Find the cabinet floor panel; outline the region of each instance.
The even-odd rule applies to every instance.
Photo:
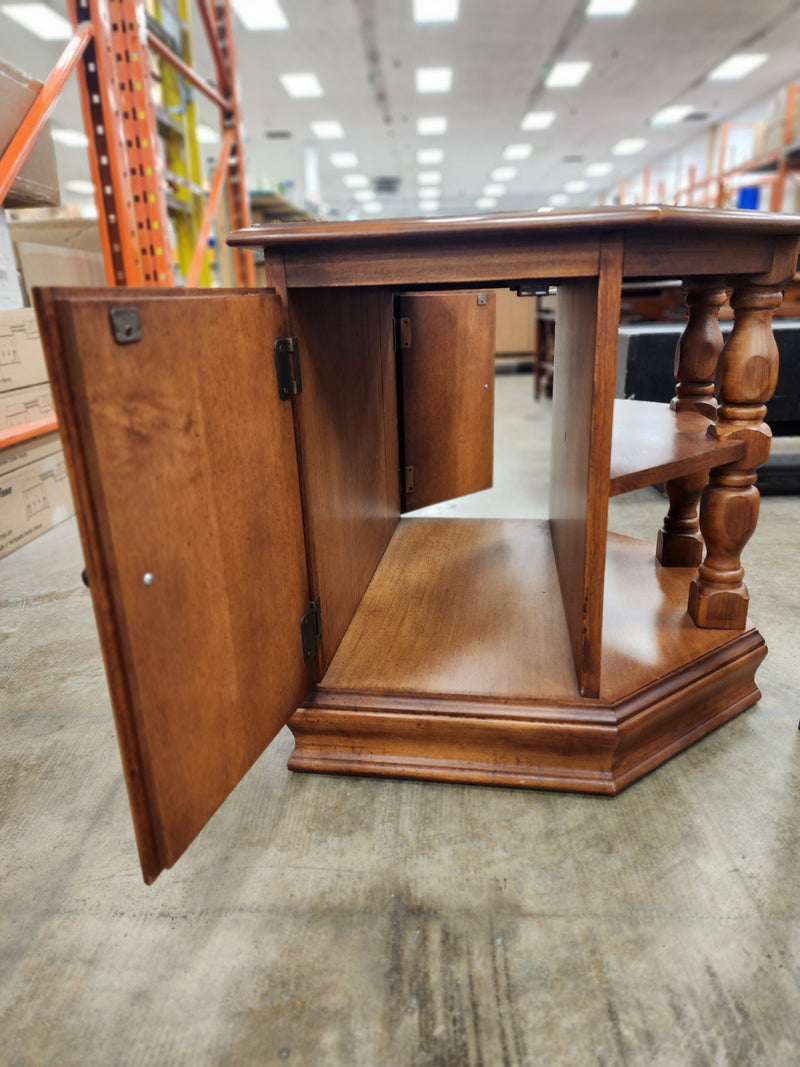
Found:
[[[524,520],[403,518],[321,684],[327,689],[442,694],[526,699],[534,692],[554,701],[575,699],[577,689],[547,522]]]

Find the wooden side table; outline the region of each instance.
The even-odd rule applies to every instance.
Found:
[[[297,739],[291,768],[614,793],[759,699],[754,674],[767,649],[748,618],[741,552],[757,520],[756,470],[770,449],[764,415],[778,365],[769,319],[797,265],[800,218],[643,207],[550,215],[263,226],[233,234],[230,243],[264,250],[267,288],[258,292],[44,290],[36,296],[74,488],[145,878],[172,864],[284,723]],[[415,507],[486,486],[491,477],[493,290],[533,282],[558,286],[549,521],[428,519],[413,517]],[[613,400],[622,279],[683,279],[690,314],[677,361],[678,383],[672,406]],[[607,532],[608,497],[665,480],[671,502],[656,546]],[[730,289],[736,323],[723,349],[716,319]]]

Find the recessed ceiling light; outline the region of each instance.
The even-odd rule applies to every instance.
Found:
[[[282,30],[288,28],[288,21],[277,0],[231,0],[233,8],[246,29],[253,31],[259,31]]]
[[[440,148],[426,148],[417,150],[416,157],[417,163],[421,165],[433,165],[440,164],[444,159],[444,150]]]
[[[611,150],[613,155],[632,155],[637,153],[643,149],[647,143],[645,139],[639,138],[629,138],[621,140],[614,145]]]
[[[546,78],[545,84],[547,88],[570,88],[580,85],[591,67],[591,63],[587,61],[563,61],[555,64]]]
[[[355,153],[344,151],[339,152],[332,152],[329,156],[329,160],[334,167],[341,168],[348,168],[358,166],[358,159]]]
[[[280,75],[280,80],[289,96],[293,98],[304,98],[321,97],[323,93],[322,87],[316,75],[312,73],[292,73]]]
[[[517,176],[517,170],[513,167],[497,167],[491,173],[491,180],[498,182],[506,182],[511,181]]]
[[[672,105],[662,109],[653,116],[650,120],[650,125],[655,127],[664,126],[680,123],[689,115],[693,113],[695,109],[692,105]]]
[[[572,194],[577,194],[587,191],[589,183],[587,181],[580,179],[576,179],[566,182],[564,186],[565,192]]]
[[[522,130],[541,130],[548,129],[554,121],[556,113],[552,111],[531,111],[526,114],[521,123]]]
[[[459,5],[459,0],[413,0],[413,17],[415,22],[422,23],[455,21],[458,17]]]
[[[551,207],[558,207],[565,206],[570,201],[567,195],[563,193],[556,193],[548,196],[548,202]]]
[[[88,139],[85,134],[81,131],[65,128],[55,128],[51,130],[52,139],[57,142],[68,147],[83,148],[89,145]]]
[[[336,139],[344,136],[344,129],[338,121],[328,120],[314,121],[310,124],[312,131],[317,138],[322,139]]]
[[[360,189],[355,191],[352,195],[354,200],[364,203],[375,200],[375,195],[373,191],[369,189]]]
[[[505,185],[498,183],[489,183],[482,189],[482,195],[486,197],[499,197],[505,194],[506,190]]]
[[[208,125],[201,123],[196,126],[196,135],[198,143],[204,145],[212,145],[220,143],[220,136],[219,132]]]
[[[354,189],[361,188],[366,188],[370,186],[370,180],[366,175],[360,174],[348,174],[343,177],[343,182],[346,187]]]
[[[433,171],[419,172],[417,176],[418,185],[423,186],[429,186],[438,185],[442,182],[442,177],[441,173]]]
[[[450,90],[452,85],[452,68],[441,67],[443,68],[418,68],[415,73],[415,82],[417,93],[429,93],[446,92]]]
[[[588,165],[584,171],[585,176],[590,178],[603,177],[609,174],[613,169],[613,164],[609,162],[597,162]]]
[[[83,179],[71,179],[64,182],[65,189],[79,195],[94,195],[94,185],[91,180]]]
[[[503,158],[510,161],[515,160],[523,160],[529,158],[532,153],[532,145],[528,144],[520,143],[518,144],[509,144],[503,151]]]
[[[430,116],[417,119],[417,132],[421,135],[435,135],[444,134],[447,129],[447,118],[439,116]]]
[[[586,10],[586,15],[590,17],[601,16],[620,16],[628,14],[636,4],[636,0],[591,0]]]
[[[70,40],[73,31],[70,22],[44,3],[16,3],[2,5],[1,9],[4,14],[35,35],[44,40]]]
[[[737,80],[743,78],[762,65],[768,58],[768,54],[741,53],[733,55],[721,64],[712,70],[707,80],[718,81]]]
[[[476,207],[482,210],[491,210],[497,206],[497,201],[495,198],[488,196],[482,196],[476,200]]]

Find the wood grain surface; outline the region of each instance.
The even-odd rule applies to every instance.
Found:
[[[175,861],[287,720],[311,682],[303,660],[299,621],[309,602],[291,408],[279,400],[271,344],[284,326],[278,300],[272,295],[209,295],[179,291],[84,291],[67,302],[55,291],[39,291],[37,303],[79,510],[87,565],[105,659],[145,879],[149,882]],[[111,331],[110,310],[119,306],[138,309],[144,337],[134,344],[117,344]]]

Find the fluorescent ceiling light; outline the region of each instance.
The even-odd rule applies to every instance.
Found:
[[[68,20],[43,3],[18,3],[2,5],[1,11],[8,17],[41,39],[46,40],[69,40],[72,36],[72,26]]]
[[[219,132],[206,124],[201,123],[196,126],[196,136],[199,144],[208,145],[220,144],[220,136]]]
[[[418,186],[428,186],[439,185],[442,180],[442,176],[440,172],[431,171],[419,172],[417,176]]]
[[[53,141],[68,147],[83,148],[88,146],[89,141],[85,134],[81,131],[65,128],[54,128],[51,132]]]
[[[94,195],[94,185],[91,180],[83,179],[73,179],[65,181],[65,188],[69,191],[79,195]]]
[[[587,61],[563,61],[555,64],[546,78],[545,84],[547,88],[569,88],[579,86],[591,67],[591,63]]]
[[[650,121],[650,125],[655,127],[664,126],[675,124],[682,122],[686,117],[694,112],[695,108],[690,105],[672,105],[662,109],[653,116]]]
[[[556,113],[552,111],[531,111],[526,114],[521,123],[522,130],[542,130],[547,129],[551,126],[555,119]]]
[[[564,188],[565,192],[572,194],[578,194],[584,192],[588,189],[589,185],[587,181],[580,179],[575,179],[565,183]]]
[[[569,199],[567,195],[563,193],[556,193],[548,196],[548,202],[551,207],[561,207],[567,205],[569,201]]]
[[[362,209],[364,211],[371,214],[376,214],[382,212],[382,205],[378,202],[374,200],[363,204]]]
[[[418,68],[415,73],[415,83],[417,92],[424,93],[446,92],[451,89],[452,81],[452,68]]]
[[[422,117],[417,120],[417,132],[421,135],[435,135],[444,134],[447,129],[447,118],[438,116]]]
[[[586,10],[586,15],[590,17],[601,16],[620,16],[628,14],[636,4],[636,0],[590,0],[589,5]]]
[[[321,97],[323,93],[322,87],[316,75],[312,73],[292,73],[280,75],[280,80],[289,96],[293,98],[304,98]]]
[[[503,152],[503,158],[508,161],[517,160],[523,160],[529,158],[532,153],[532,145],[528,144],[521,143],[517,144],[511,144],[506,147]]]
[[[505,185],[498,183],[489,183],[482,189],[482,195],[486,197],[499,197],[505,194],[506,190]]]
[[[487,196],[482,196],[476,200],[476,207],[482,210],[491,210],[497,206],[497,199]]]
[[[334,167],[339,168],[348,168],[358,166],[358,159],[355,153],[346,151],[332,152],[329,156],[329,160]]]
[[[422,23],[455,21],[458,17],[459,7],[459,0],[413,0],[413,17],[415,22]]]
[[[280,30],[288,28],[288,21],[277,0],[232,0],[232,7],[247,30],[258,31]]]
[[[362,188],[366,188],[370,186],[370,180],[366,175],[360,174],[348,174],[343,177],[343,182],[346,187],[354,189]]]
[[[491,173],[491,177],[492,181],[501,182],[507,182],[513,180],[517,174],[517,169],[513,167],[497,167]]]
[[[375,193],[369,189],[360,189],[355,191],[352,195],[355,200],[362,203],[366,203],[375,199]]]
[[[594,178],[603,177],[609,174],[613,169],[613,164],[609,162],[598,162],[588,165],[584,171],[584,174],[589,178]]]
[[[632,155],[637,153],[643,149],[647,143],[645,139],[639,138],[629,138],[618,141],[612,148],[612,154],[617,155]]]
[[[314,121],[310,124],[312,131],[317,138],[322,139],[336,139],[344,136],[344,129],[338,121],[328,120]]]
[[[746,53],[742,53],[733,55],[713,70],[708,76],[708,80],[715,81],[722,81],[737,80],[745,77],[764,63],[768,58],[768,54]]]
[[[426,148],[417,150],[416,157],[417,163],[421,165],[437,165],[444,161],[444,150],[440,148]]]

